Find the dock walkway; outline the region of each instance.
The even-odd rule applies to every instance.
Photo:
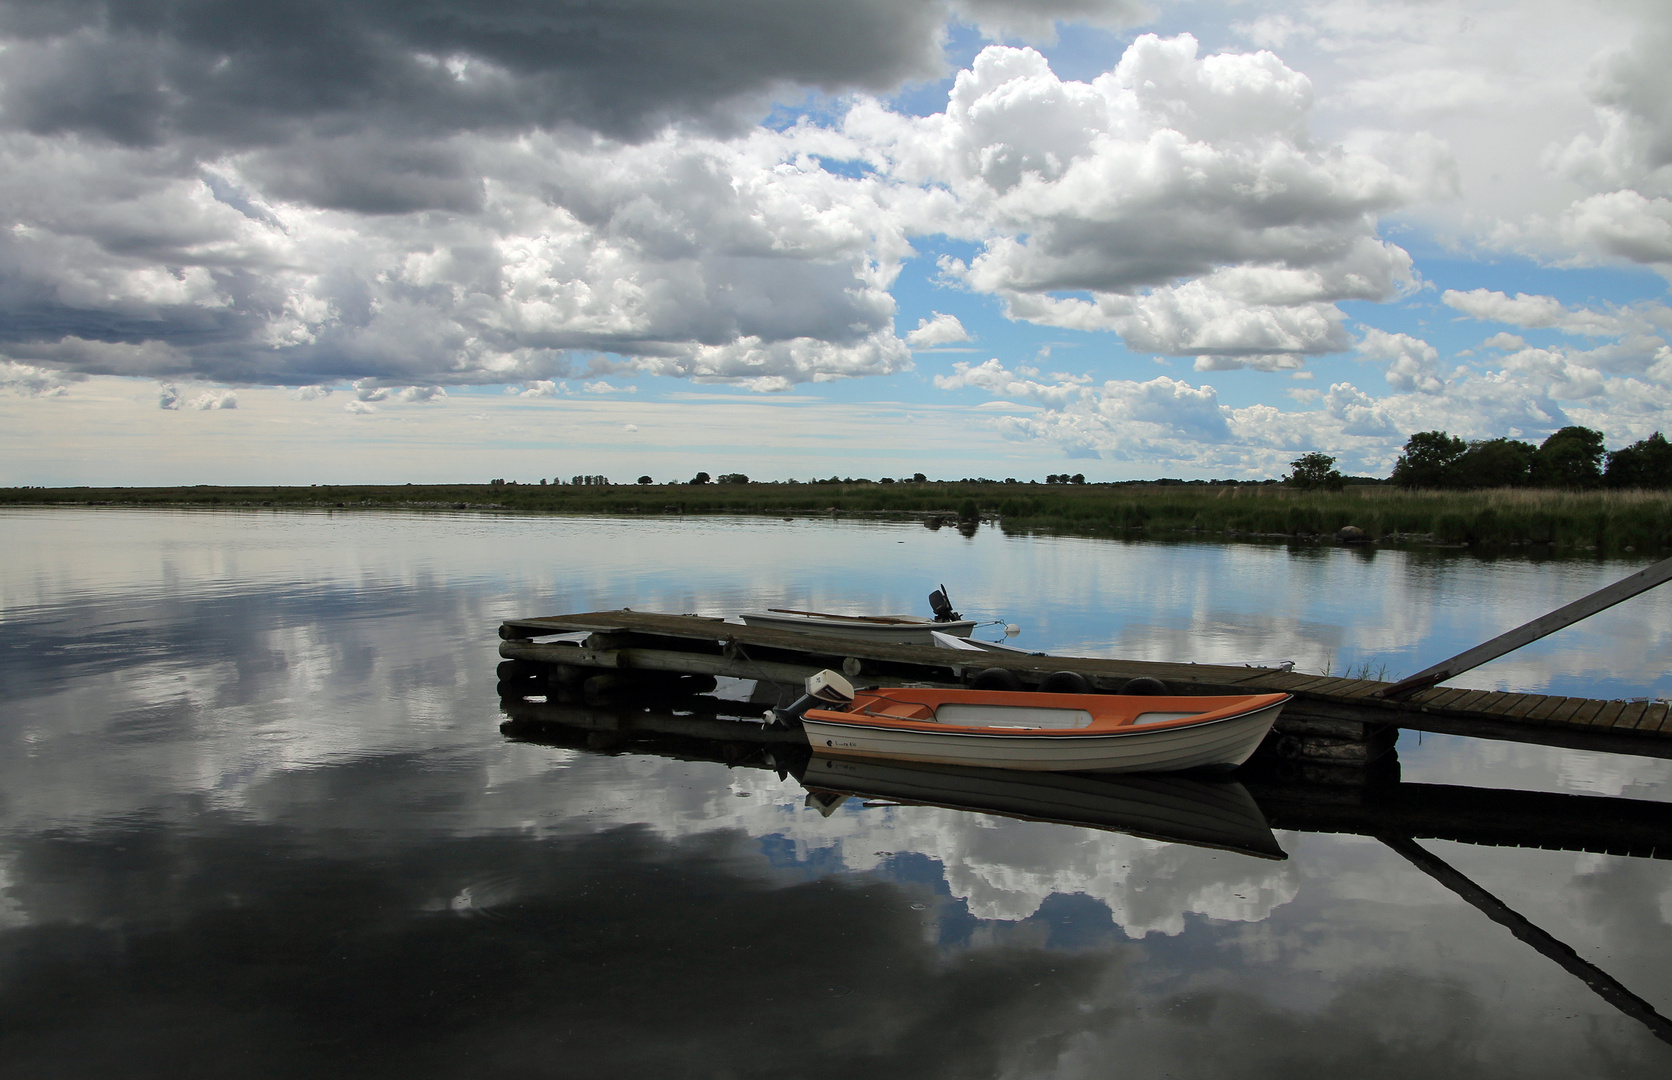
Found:
[[[929,646],[870,642],[748,626],[710,617],[621,610],[506,620],[500,627],[500,654],[507,659],[622,675],[629,671],[747,678],[794,686],[821,668],[835,668],[868,683],[963,685],[978,671],[997,667],[1013,672],[1028,686],[1054,671],[1076,671],[1099,692],[1117,692],[1129,679],[1159,678],[1176,693],[1238,693],[1283,692],[1295,695],[1277,730],[1361,743],[1370,731],[1402,729],[1657,757],[1672,757],[1672,724],[1665,701],[1600,700],[1437,686],[1397,702],[1374,696],[1394,684],[1377,680],[1340,678],[1260,668],[996,652],[955,651]],[[534,639],[585,632],[585,641],[543,642]]]

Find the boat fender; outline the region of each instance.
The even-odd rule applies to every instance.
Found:
[[[968,684],[971,689],[997,691],[1019,691],[1023,689],[1022,683],[1016,674],[1008,669],[997,667],[989,667],[976,673]]]
[[[1118,692],[1123,695],[1164,696],[1170,695],[1170,691],[1166,684],[1157,678],[1149,677],[1138,677],[1126,682]]]
[[[1039,684],[1039,692],[1046,693],[1084,694],[1093,692],[1088,680],[1078,672],[1063,670],[1050,673]]]

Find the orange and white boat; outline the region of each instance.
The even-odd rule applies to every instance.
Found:
[[[1247,760],[1270,730],[1290,695],[1186,696],[1075,694],[923,688],[873,688],[852,692],[848,703],[832,702],[831,683],[847,690],[839,676],[826,672],[814,677],[823,689],[805,709],[794,709],[816,754],[1024,770],[1078,772],[1134,772],[1236,767]]]

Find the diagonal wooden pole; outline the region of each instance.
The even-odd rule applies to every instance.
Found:
[[[1377,697],[1399,700],[1449,679],[1672,579],[1672,559],[1666,559],[1595,592],[1429,668],[1377,693]]]

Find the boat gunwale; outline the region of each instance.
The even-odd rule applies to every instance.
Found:
[[[1110,724],[1094,715],[1092,726],[1077,728],[966,726],[878,714],[838,712],[822,709],[809,709],[802,719],[838,727],[871,730],[890,730],[935,735],[955,735],[967,738],[1013,739],[1031,737],[1045,737],[1055,740],[1079,740],[1096,741],[1199,728],[1241,719],[1269,708],[1281,706],[1293,699],[1291,694],[1274,693],[1254,695],[1231,695],[1239,704],[1165,721],[1141,724],[1131,723]],[[1051,695],[1065,698],[1114,697],[1131,695]],[[1198,698],[1156,697],[1145,701],[1202,700]],[[904,702],[923,705],[927,702]],[[1178,711],[1156,709],[1150,711]]]

